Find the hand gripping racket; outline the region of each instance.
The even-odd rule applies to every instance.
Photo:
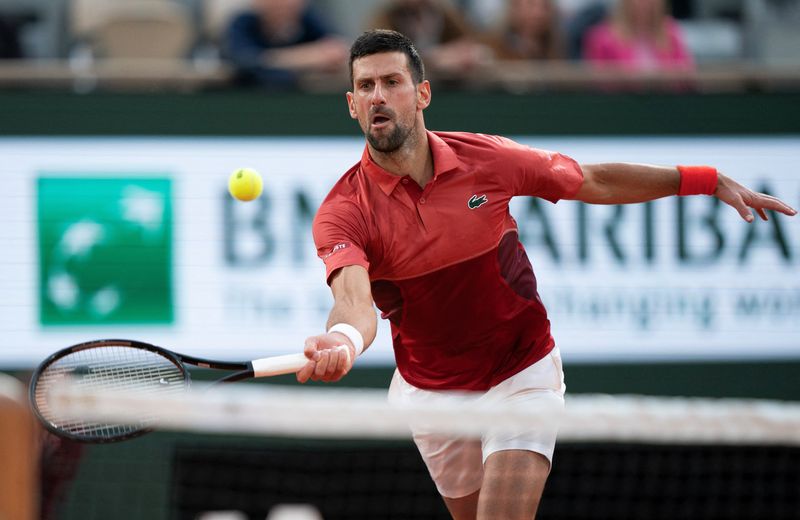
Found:
[[[148,432],[151,418],[143,418],[135,424],[109,424],[67,417],[59,413],[58,404],[50,398],[50,391],[68,379],[81,389],[93,393],[115,391],[154,395],[169,395],[182,392],[190,385],[190,376],[185,364],[206,368],[235,371],[216,382],[231,382],[256,377],[272,376],[297,372],[309,361],[302,353],[271,357],[240,362],[217,361],[188,356],[146,343],[129,340],[110,339],[86,342],[63,349],[53,354],[40,364],[32,376],[29,396],[35,414],[47,429],[61,437],[84,442],[101,443],[125,440]]]

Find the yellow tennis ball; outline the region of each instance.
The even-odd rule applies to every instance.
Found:
[[[261,176],[256,170],[249,168],[241,168],[234,171],[229,178],[228,189],[231,196],[241,201],[251,201],[257,198],[261,194],[263,187],[263,182]]]

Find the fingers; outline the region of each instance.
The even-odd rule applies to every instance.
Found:
[[[319,356],[317,349],[318,349],[318,343],[315,338],[309,338],[305,340],[304,349],[304,353],[309,360],[303,368],[295,374],[298,382],[303,383],[307,382],[316,369],[316,360]]]
[[[350,348],[346,346],[342,346],[343,355],[340,356],[340,360],[337,369],[338,372],[347,373],[352,365],[352,362],[350,352]]]
[[[750,208],[754,209],[761,219],[768,220],[768,215],[767,211],[775,211],[789,216],[793,216],[797,214],[796,210],[776,197],[767,194],[754,192],[748,189],[729,178],[720,175],[716,196],[721,200],[734,208],[746,222],[753,222],[754,218],[753,213]]]
[[[797,212],[791,207],[780,200],[770,195],[759,193],[752,193],[745,201],[746,205],[752,207],[758,214],[762,220],[767,221],[768,217],[766,210],[775,211],[790,216],[794,216]]]
[[[757,209],[763,209],[775,211],[785,214],[789,216],[793,216],[797,214],[796,210],[787,204],[773,196],[759,193],[755,198],[751,205],[752,206]]]
[[[733,206],[744,220],[748,222],[751,222],[755,219],[749,207],[745,203],[741,195],[736,195],[733,201],[730,202],[731,206]]]
[[[336,344],[331,345],[331,341],[323,336],[316,336],[307,339],[304,346],[304,353],[309,360],[306,364],[296,375],[298,382],[304,383],[309,380],[331,382],[340,380],[352,367],[350,348],[346,345]]]
[[[302,383],[306,383],[311,377],[314,372],[316,365],[315,361],[309,361],[301,370],[296,373],[296,377],[298,382]]]
[[[330,363],[332,356],[335,356],[335,352],[329,349],[319,353],[319,358],[316,364],[316,368],[314,372],[315,380],[324,378],[328,373],[328,367]]]
[[[316,368],[312,377],[314,380],[329,381],[336,381],[345,375],[351,366],[349,348],[343,345],[340,345],[333,348],[323,350],[319,352],[319,359],[316,364]]]

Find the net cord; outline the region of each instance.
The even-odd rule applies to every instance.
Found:
[[[746,399],[689,398],[591,394],[567,395],[565,409],[541,407],[522,410],[491,402],[477,402],[469,396],[460,396],[461,400],[447,406],[394,406],[389,404],[384,390],[286,387],[275,385],[239,385],[219,386],[209,389],[191,388],[179,394],[156,396],[130,394],[123,391],[92,392],[66,383],[54,388],[50,397],[62,414],[94,421],[135,422],[146,415],[157,429],[215,433],[300,437],[350,438],[410,438],[409,424],[433,433],[478,437],[490,431],[513,432],[558,424],[560,441],[591,442],[631,442],[677,444],[763,444],[800,446],[800,403]]]

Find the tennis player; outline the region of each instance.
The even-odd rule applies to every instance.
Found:
[[[389,392],[392,402],[434,402],[450,398],[451,390],[471,390],[487,398],[521,404],[563,406],[564,386],[560,355],[551,335],[547,313],[537,293],[536,279],[508,207],[511,197],[522,195],[539,197],[555,203],[562,198],[596,204],[638,203],[673,195],[711,194],[735,209],[748,223],[754,219],[751,208],[766,220],[766,209],[794,216],[794,210],[776,198],[751,191],[709,166],[666,167],[624,163],[580,164],[563,154],[523,146],[503,137],[459,132],[433,132],[426,130],[423,113],[431,102],[431,85],[425,80],[423,63],[410,40],[396,32],[375,29],[360,36],[350,48],[352,91],[346,94],[350,116],[358,121],[368,141],[360,161],[344,174],[321,205],[312,229],[335,301],[325,332],[305,341],[306,366],[298,373],[298,380],[337,381],[348,372],[357,356],[373,341],[377,330],[373,301],[391,325],[397,368]],[[550,469],[557,428],[545,425],[519,435],[487,435],[476,441],[440,437],[418,430],[413,432],[417,446],[453,519],[533,519]]]

